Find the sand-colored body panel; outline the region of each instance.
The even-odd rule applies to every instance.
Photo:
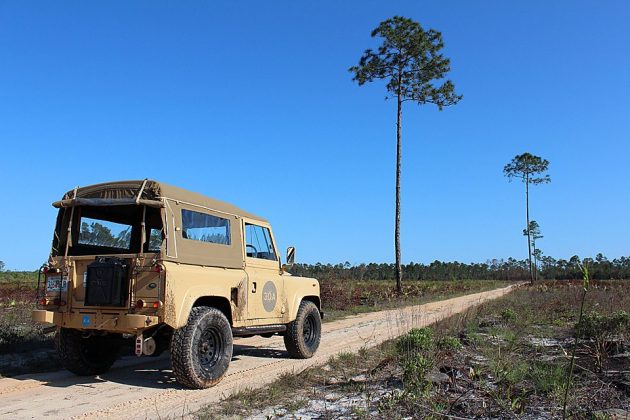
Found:
[[[227,269],[212,267],[202,267],[191,265],[164,262],[166,277],[164,322],[174,328],[179,328],[186,325],[190,311],[198,300],[205,297],[216,297],[224,299],[230,306],[233,326],[244,326],[247,318],[247,308],[246,295],[247,275],[243,269]],[[232,294],[232,289],[236,289],[236,295]],[[232,299],[235,295],[237,299]]]
[[[314,279],[293,276],[276,270],[276,278],[267,270],[256,267],[248,267],[244,270],[220,269],[212,267],[201,267],[175,264],[164,262],[165,270],[167,274],[166,293],[163,322],[174,328],[180,328],[186,324],[190,312],[197,302],[206,298],[222,298],[230,305],[232,326],[237,327],[259,326],[269,324],[285,324],[295,319],[302,299],[309,296],[314,301],[319,302],[319,283]],[[273,281],[277,288],[277,301],[272,311],[265,310],[263,301],[265,297],[263,293],[264,283]]]
[[[317,304],[318,307],[321,311],[320,288],[319,282],[315,279],[311,278],[288,276],[284,276],[286,277],[284,284],[285,292],[288,297],[288,310],[287,314],[289,320],[293,320],[296,318],[299,307],[302,300],[310,300]]]

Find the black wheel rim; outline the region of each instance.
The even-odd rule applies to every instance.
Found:
[[[198,355],[201,368],[206,371],[211,371],[216,364],[223,352],[224,345],[220,335],[215,329],[209,328],[202,332],[199,342],[198,351]]]
[[[316,337],[317,331],[316,323],[313,315],[311,314],[306,317],[303,328],[303,334],[304,342],[308,345],[312,344]]]

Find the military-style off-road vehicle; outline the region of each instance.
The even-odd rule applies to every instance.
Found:
[[[193,388],[205,388],[218,383],[227,371],[233,353],[233,337],[282,335],[289,355],[298,358],[310,358],[319,347],[322,317],[319,282],[315,279],[293,276],[286,271],[294,261],[294,247],[287,250],[287,264],[281,265],[271,227],[266,220],[226,203],[156,181],[144,180],[105,183],[74,189],[52,205],[59,209],[49,262],[41,268],[38,289],[38,309],[32,314],[35,321],[57,325],[55,344],[62,364],[77,375],[96,375],[106,372],[115,361],[124,338],[135,336],[135,351],[137,355],[155,356],[169,348],[175,377],[181,384]]]

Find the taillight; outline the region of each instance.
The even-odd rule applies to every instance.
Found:
[[[162,265],[158,263],[156,263],[153,267],[153,271],[159,273],[163,271],[164,269]]]
[[[152,303],[148,304],[145,300],[141,299],[139,299],[136,303],[135,308],[136,306],[136,309],[150,308],[157,309],[161,308],[164,304],[160,301],[156,301]]]
[[[54,305],[57,306],[66,306],[67,302],[64,300],[59,299],[49,300],[46,298],[40,298],[38,302],[40,306]]]
[[[42,269],[42,273],[46,274],[46,275],[59,273],[62,271],[58,268],[56,268],[48,266],[44,266]]]

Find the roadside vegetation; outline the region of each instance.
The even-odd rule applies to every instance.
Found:
[[[465,294],[479,292],[507,285],[507,282],[493,281],[482,282],[474,281],[446,281],[412,282],[406,284],[401,296],[394,293],[393,280],[383,281],[360,281],[352,280],[343,282],[327,280],[322,280],[321,297],[325,303],[326,321],[337,319],[345,316],[414,304]],[[43,348],[50,348],[52,344],[52,334],[44,326],[31,322],[31,312],[35,307],[37,279],[37,272],[0,272],[0,354],[29,352]]]
[[[55,370],[60,368],[60,363],[53,349],[54,328],[31,321],[31,310],[35,309],[37,278],[37,272],[6,272],[0,272],[0,357],[0,377],[20,374]],[[360,281],[354,280],[344,281],[322,280],[321,293],[326,313],[325,322],[356,314],[421,303],[466,294],[479,292],[505,286],[508,282],[494,281],[447,281],[407,282],[404,287],[402,296],[394,293],[394,280],[378,281]]]
[[[0,377],[35,371],[48,371],[58,369],[59,365],[52,348],[53,333],[45,325],[33,323],[31,319],[31,312],[35,307],[37,279],[37,272],[25,272],[5,271],[0,273]]]
[[[306,416],[321,418],[468,418],[472,417],[495,418],[562,418],[562,409],[576,327],[580,332],[567,407],[567,416],[573,418],[613,418],[630,410],[630,303],[630,281],[592,281],[589,289],[581,325],[577,325],[579,304],[582,296],[582,282],[545,282],[520,288],[506,296],[446,319],[429,328],[414,329],[406,335],[371,349],[365,349],[356,354],[343,353],[329,360],[325,366],[310,368],[296,375],[286,375],[264,389],[243,391],[230,397],[219,405],[199,411],[198,418],[222,418],[255,416],[265,418],[298,418]]]
[[[32,349],[33,345],[41,341],[42,327],[30,322],[31,312],[35,307],[37,278],[37,272],[0,272],[0,354],[25,351]]]

